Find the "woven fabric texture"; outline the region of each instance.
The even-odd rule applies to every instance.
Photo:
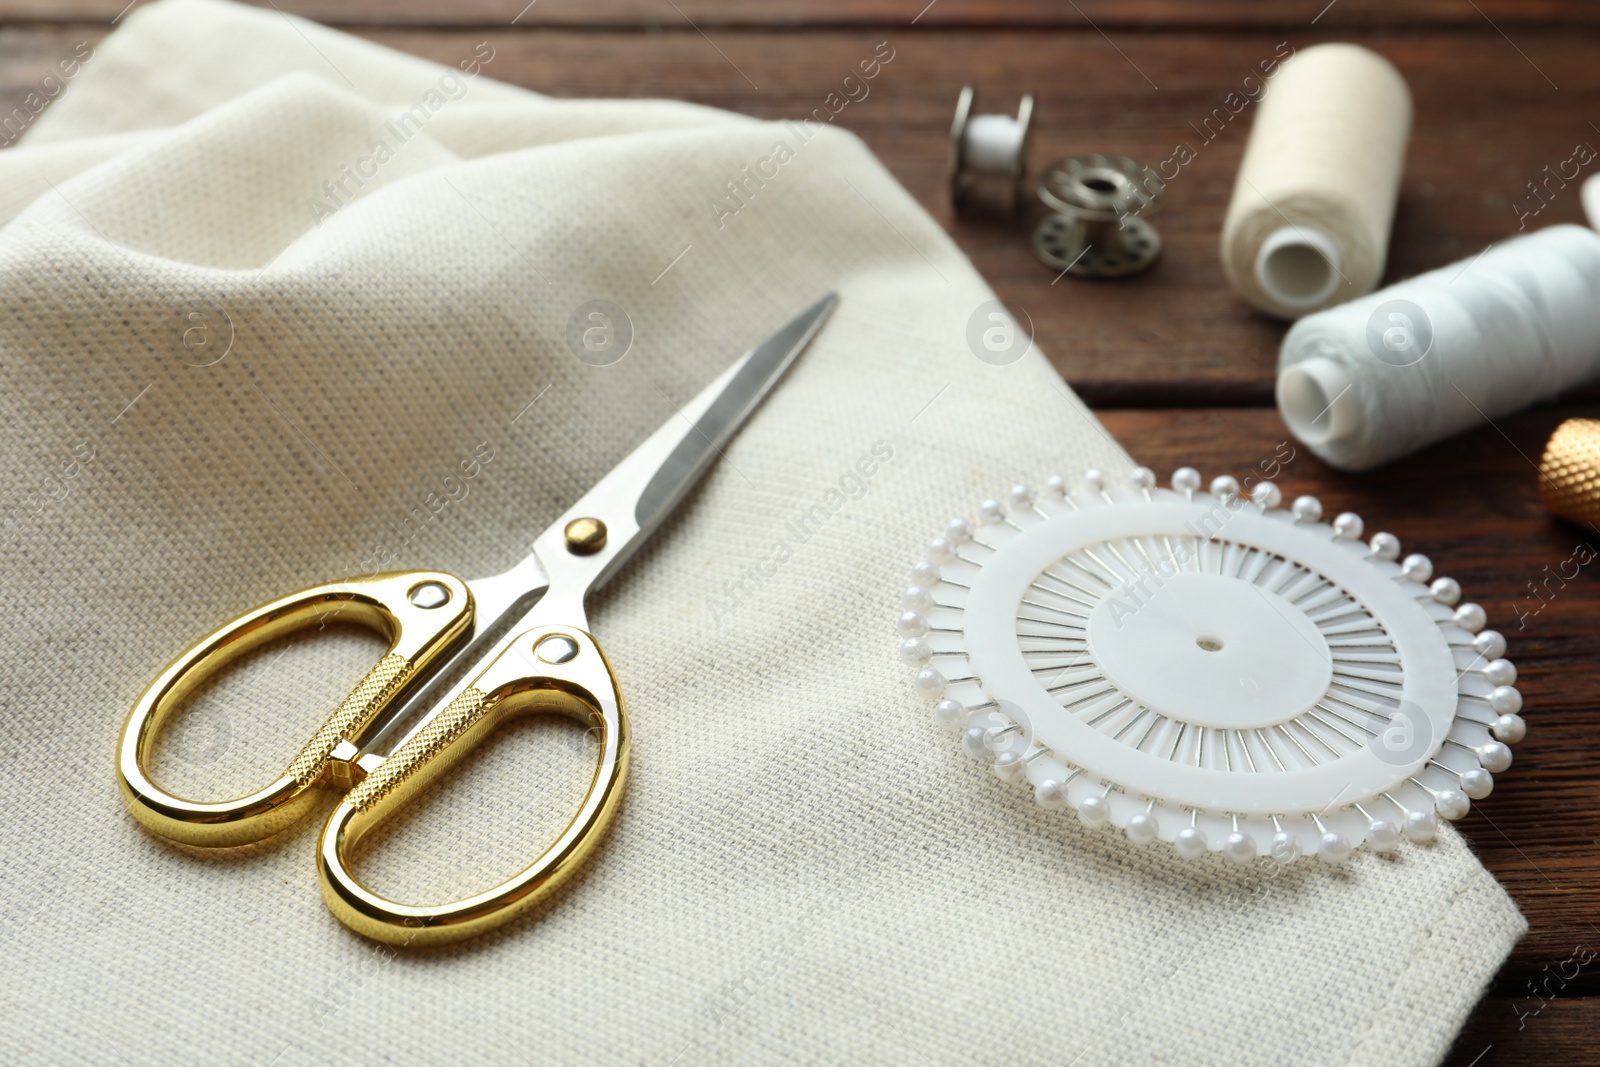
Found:
[[[1004,367],[973,358],[967,322],[993,295],[963,256],[856,138],[836,128],[764,123],[682,103],[551,99],[495,83],[494,40],[437,66],[268,10],[195,0],[141,6],[75,64],[69,88],[0,161],[0,537],[8,607],[2,618],[0,1061],[69,1064],[672,1063],[1433,1064],[1525,924],[1457,835],[1345,868],[1190,865],[1047,811],[964,758],[911,692],[892,624],[908,566],[945,519],[1018,480],[1131,463],[1036,350]],[[475,942],[428,952],[378,947],[344,930],[320,902],[311,824],[246,849],[210,854],[157,841],[124,813],[113,779],[120,724],[145,684],[186,644],[236,614],[293,589],[379,568],[430,567],[474,578],[512,565],[537,531],[749,345],[831,288],[843,297],[831,323],[676,516],[592,604],[591,623],[628,695],[635,759],[619,822],[589,870],[538,915]],[[575,809],[590,751],[581,732],[535,720],[507,729],[360,861],[374,887],[417,902],[480,889],[522,867]],[[152,772],[188,795],[223,797],[270,781],[382,652],[370,637],[337,631],[272,647],[193,697]],[[577,310],[598,299],[624,309],[632,345],[606,367],[579,359],[568,341]],[[523,49],[563,48],[555,33],[515,38]],[[892,72],[895,41],[862,50]]]

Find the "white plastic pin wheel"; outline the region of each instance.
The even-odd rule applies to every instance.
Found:
[[[1304,854],[1340,864],[1363,844],[1381,852],[1435,837],[1439,818],[1458,819],[1489,793],[1526,729],[1504,641],[1452,578],[1434,578],[1428,557],[1402,554],[1398,538],[1382,532],[1363,542],[1363,521],[1349,512],[1323,523],[1320,502],[1304,495],[1285,510],[1277,485],[1262,481],[1244,498],[1236,478],[1218,477],[1205,493],[1198,471],[1182,467],[1166,490],[1141,466],[1120,485],[1093,469],[1074,487],[1053,476],[1040,493],[1018,484],[1001,500],[982,501],[974,519],[954,518],[929,545],[901,599],[901,655],[939,724],[961,734],[963,747],[1007,782],[1026,783],[1044,808],[1071,810],[1087,825],[1118,827],[1136,845],[1163,839],[1189,860],[1215,851],[1241,863],[1266,855],[1284,863]]]

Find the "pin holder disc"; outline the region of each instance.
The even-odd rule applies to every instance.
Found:
[[[1285,862],[1306,854],[1339,864],[1362,844],[1381,852],[1435,837],[1439,818],[1458,819],[1489,793],[1525,732],[1514,668],[1480,606],[1464,602],[1454,579],[1432,577],[1432,563],[1384,532],[1362,541],[1362,519],[1349,512],[1323,523],[1320,502],[1304,495],[1283,509],[1277,485],[1261,481],[1246,498],[1233,477],[1216,478],[1206,493],[1196,470],[1181,468],[1164,490],[1147,468],[1135,468],[1121,486],[1092,469],[1075,488],[1051,477],[1042,493],[1018,484],[1001,500],[984,500],[973,519],[953,518],[917,564],[901,600],[901,657],[940,724],[960,734],[964,749],[1006,781],[1030,786],[1041,807],[1072,811],[1085,825],[1117,827],[1135,845],[1165,840],[1186,860],[1217,852],[1242,863],[1264,855]]]

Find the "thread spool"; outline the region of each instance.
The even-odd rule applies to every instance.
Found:
[[[1370,292],[1381,278],[1411,122],[1412,102],[1404,79],[1388,61],[1359,45],[1323,44],[1297,52],[1267,81],[1241,165],[1223,230],[1222,263],[1230,284],[1253,308],[1290,320]]]
[[[1350,470],[1366,469],[1407,454],[1446,437],[1549,398],[1600,373],[1600,235],[1581,226],[1561,225],[1509,240],[1480,254],[1300,320],[1288,332],[1281,347],[1276,394],[1281,415],[1295,436],[1331,465]]]
[[[1000,114],[972,114],[977,99],[974,87],[966,85],[960,94],[952,127],[949,169],[952,202],[959,212],[982,204],[997,208],[1007,214],[1015,214],[1022,200],[1022,182],[1026,170],[1034,101],[1031,93],[1022,97],[1016,117]]]

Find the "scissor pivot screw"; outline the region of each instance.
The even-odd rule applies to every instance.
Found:
[[[450,600],[451,594],[448,588],[439,582],[428,581],[420,583],[411,589],[408,595],[409,602],[420,608],[431,609],[444,605]]]
[[[604,548],[607,538],[607,529],[603,521],[596,518],[585,517],[572,520],[565,528],[565,539],[569,551],[576,555],[591,555]]]
[[[577,643],[570,637],[560,634],[552,634],[544,637],[536,644],[534,650],[537,657],[546,663],[559,664],[568,662],[577,656],[579,649]]]

